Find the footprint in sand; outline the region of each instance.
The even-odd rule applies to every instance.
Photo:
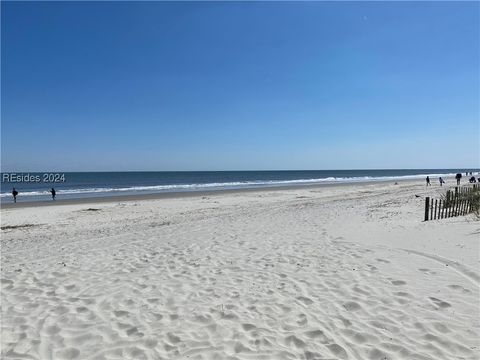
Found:
[[[152,348],[152,349],[157,346],[158,342],[158,340],[151,338],[150,339],[146,339],[145,342],[145,346],[148,348]]]
[[[378,270],[378,268],[370,264],[367,264],[367,267],[371,270],[369,271],[374,272]]]
[[[430,300],[436,305],[441,308],[447,308],[452,306],[447,302],[441,300],[433,297],[429,297]]]
[[[126,332],[126,333],[129,337],[133,336],[142,337],[145,335],[143,333],[139,331],[137,327],[130,327]]]
[[[441,333],[448,333],[452,331],[445,325],[441,323],[436,323],[433,325],[436,330]]]
[[[322,330],[312,330],[310,331],[305,332],[305,336],[306,336],[311,339],[316,339],[316,341],[318,341],[322,343],[326,343],[328,340],[328,339]]]
[[[74,348],[68,348],[57,352],[56,354],[56,358],[61,359],[76,359],[79,357],[80,353],[80,352],[78,349]]]
[[[252,324],[244,323],[246,324],[242,324],[242,328],[246,331],[250,331],[256,328],[256,326]]]
[[[436,273],[436,272],[431,270],[427,268],[420,268],[418,269],[421,273],[422,272],[429,275],[435,275]]]
[[[13,285],[14,282],[13,281],[9,279],[1,278],[0,281],[1,284],[12,285]]]
[[[207,314],[203,315],[199,314],[200,315],[195,315],[194,319],[198,322],[203,324],[207,324],[211,322],[212,318],[211,316]]]
[[[314,352],[309,351],[305,351],[305,359],[308,360],[318,360],[323,359],[323,356],[321,354]]]
[[[123,317],[128,316],[129,312],[127,311],[120,310],[116,311],[113,311],[114,315],[117,317]]]
[[[470,293],[471,291],[459,285],[453,284],[449,285],[446,287],[456,290],[460,290],[464,293]]]
[[[234,352],[237,353],[248,353],[252,352],[252,350],[241,343],[239,342],[237,342],[234,346]]]
[[[297,324],[301,326],[305,326],[308,322],[307,318],[305,314],[299,314],[298,317]]]
[[[344,348],[339,345],[334,343],[334,344],[327,345],[327,346],[332,353],[333,354],[339,359],[348,359],[348,355]]]
[[[406,285],[406,282],[402,280],[392,280],[391,283],[396,286]]]
[[[298,300],[305,304],[306,305],[310,305],[314,302],[312,300],[306,297],[300,296],[301,297],[297,297],[297,301]]]
[[[369,359],[388,359],[388,357],[381,351],[378,349],[374,348],[369,351]]]
[[[302,348],[306,347],[306,343],[302,340],[293,335],[292,335],[285,337],[285,343],[288,347],[289,346],[293,345],[298,348]]]
[[[351,301],[344,304],[343,303],[344,308],[348,311],[356,311],[361,309],[361,307],[358,303]]]
[[[158,313],[153,312],[151,313],[156,320],[159,321],[163,319],[163,315]]]
[[[181,341],[180,337],[177,336],[172,333],[167,333],[167,335],[169,342],[173,344],[177,344],[177,343],[181,342]]]
[[[50,326],[46,327],[45,332],[49,335],[54,335],[60,332],[61,330],[60,328],[55,325]]]

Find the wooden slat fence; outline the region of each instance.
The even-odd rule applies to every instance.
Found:
[[[470,186],[455,187],[454,190],[448,190],[444,199],[434,199],[430,197],[425,197],[425,210],[424,219],[425,221],[441,219],[465,215],[473,211],[473,201],[479,201],[478,197],[472,196],[474,191],[478,191],[480,188],[480,184],[474,184]]]

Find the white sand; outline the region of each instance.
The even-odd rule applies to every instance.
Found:
[[[423,200],[413,195],[439,192],[440,187],[434,186],[426,190],[422,181],[393,183],[212,195],[204,197],[36,207],[1,210],[2,226],[31,224],[35,226],[2,231],[1,306],[1,359],[382,359],[480,359],[480,298],[479,243],[480,223],[470,216],[423,223]],[[84,211],[94,207],[101,211]]]

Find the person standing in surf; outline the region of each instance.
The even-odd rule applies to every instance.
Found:
[[[54,188],[52,187],[50,191],[52,195],[52,200],[55,200],[56,194],[56,192]]]
[[[457,185],[460,185],[460,180],[461,182],[462,175],[461,173],[457,173],[455,177],[457,181]]]
[[[439,177],[439,179],[440,187],[441,185],[442,187],[445,182],[442,177]]]
[[[16,202],[16,198],[18,194],[18,192],[14,187],[12,190],[12,194],[14,202],[15,204]]]

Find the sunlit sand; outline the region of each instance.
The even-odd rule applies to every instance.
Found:
[[[2,209],[2,226],[11,226],[2,231],[2,338],[2,358],[69,359],[468,359],[479,357],[479,321],[478,222],[472,221],[473,215],[437,221],[423,222],[423,196],[439,194],[439,186],[426,189],[422,181],[404,181],[396,185],[392,182],[203,195],[195,197]]]

